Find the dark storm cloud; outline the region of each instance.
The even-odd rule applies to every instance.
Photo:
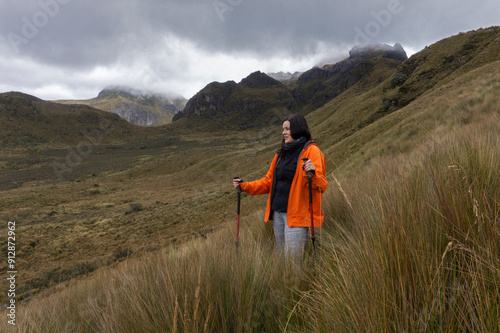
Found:
[[[193,41],[206,50],[224,52],[250,52],[263,55],[279,51],[297,55],[314,53],[318,41],[334,43],[353,43],[356,23],[359,27],[370,19],[370,7],[380,11],[388,1],[372,1],[368,7],[361,1],[307,1],[287,0],[283,1],[243,0],[161,1],[89,1],[67,0],[28,1],[29,6],[20,5],[21,2],[4,2],[2,13],[9,13],[6,20],[2,20],[2,30],[4,37],[6,32],[11,46],[21,54],[37,58],[47,63],[92,65],[97,62],[104,64],[115,61],[126,52],[136,49],[147,50],[154,47],[162,36],[171,34]]]
[[[361,0],[339,1],[300,1],[296,0],[270,1],[260,0],[252,1],[246,0],[224,13],[223,29],[220,47],[247,49],[256,52],[274,52],[278,49],[288,49],[293,54],[297,54],[314,52],[318,42],[353,45],[360,42],[400,42],[404,44],[414,44],[414,41],[425,42],[432,42],[459,32],[498,24],[498,13],[500,13],[500,1],[435,0],[385,0],[367,1]]]
[[[120,53],[122,47],[128,44],[123,42],[128,34],[126,22],[128,6],[121,5],[116,1],[97,2],[93,1],[61,0],[41,0],[28,2],[32,5],[20,8],[19,2],[10,2],[4,5],[11,8],[2,8],[2,13],[10,11],[9,20],[2,23],[2,35],[7,39],[12,51],[17,55],[31,57],[48,64],[57,64],[61,66],[93,66],[97,64],[106,64],[115,61]]]
[[[4,77],[15,78],[9,82],[0,77],[0,90],[12,83],[24,80],[27,67],[40,77],[32,81],[62,86],[69,91],[78,84],[70,80],[64,82],[64,77],[83,77],[90,72],[94,75],[88,86],[108,77],[112,78],[128,74],[129,84],[137,84],[133,79],[145,81],[141,76],[144,69],[154,72],[155,81],[177,81],[179,86],[192,79],[198,82],[203,78],[218,80],[214,66],[221,66],[220,73],[238,68],[237,61],[243,61],[240,66],[256,71],[256,66],[271,68],[271,58],[278,67],[280,58],[285,63],[316,61],[320,58],[336,57],[356,44],[374,42],[392,43],[399,42],[407,49],[416,51],[441,39],[461,32],[499,24],[500,0],[471,1],[467,0],[372,0],[143,0],[30,0],[20,1],[0,0],[0,55]],[[249,59],[254,59],[252,67],[248,67]],[[296,70],[282,67],[275,70]],[[219,79],[228,79],[228,75],[222,75]]]
[[[137,0],[119,1],[38,0],[34,1],[2,1],[1,29],[3,37],[9,37],[10,44],[21,53],[47,61],[65,64],[92,64],[96,62],[108,63],[114,61],[121,55],[131,49],[150,49],[164,35],[172,34],[193,41],[206,50],[227,52],[246,51],[265,54],[280,51],[291,53],[312,53],[319,41],[339,44],[343,43],[350,44],[368,39],[376,41],[399,39],[403,42],[424,37],[432,40],[434,36],[440,36],[458,32],[463,27],[470,28],[493,23],[495,9],[499,9],[499,1],[445,1],[381,0],[373,1],[351,0],[347,1],[307,0],[223,0],[141,1]]]

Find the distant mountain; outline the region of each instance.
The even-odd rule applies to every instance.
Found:
[[[293,92],[294,97],[297,103],[304,112],[307,113],[322,106],[348,89],[356,84],[365,90],[378,84],[392,75],[400,64],[407,59],[406,53],[399,43],[393,47],[383,44],[377,44],[364,47],[355,46],[350,52],[350,57],[335,64],[312,68],[301,75]]]
[[[271,73],[265,73],[269,76],[276,80],[281,82],[285,84],[289,84],[296,81],[298,78],[302,73],[297,71],[293,73],[279,71],[281,72]]]
[[[352,49],[350,58],[332,65],[326,65],[321,68],[315,67],[303,73],[274,73],[266,74],[259,72],[252,73],[238,84],[233,81],[229,81],[225,83],[213,82],[208,85],[187,102],[184,111],[175,115],[173,121],[183,118],[192,117],[206,118],[215,120],[220,124],[245,128],[268,124],[274,120],[282,118],[287,114],[294,112],[308,113],[322,106],[349,88],[357,84],[365,90],[378,84],[393,75],[397,68],[407,57],[405,52],[401,45],[397,44],[393,47],[380,44],[362,48],[357,47]]]
[[[66,100],[57,102],[65,104],[85,104],[104,111],[114,113],[136,125],[147,126],[154,126],[163,125],[171,122],[174,115],[183,109],[187,100],[180,95],[147,93],[139,90],[126,87],[116,86],[103,88],[96,98],[85,100]]]
[[[500,50],[500,27],[493,27],[459,34],[442,40],[422,50],[401,64],[385,87],[387,94],[383,99],[383,105],[382,110],[387,111],[402,108],[421,96],[427,91],[440,84],[446,83],[457,75],[461,75],[488,63],[499,60]]]
[[[378,43],[380,44],[372,44],[360,46],[354,46],[349,53],[351,59],[356,58],[370,58],[379,56],[400,61],[404,61],[408,58],[406,53],[401,44],[397,43],[392,47],[390,45],[384,44]]]
[[[420,122],[436,118],[436,122],[447,113],[455,113],[448,106],[435,103],[435,99],[445,93],[441,89],[461,91],[460,85],[452,83],[472,79],[481,81],[481,77],[486,70],[481,69],[488,67],[490,71],[498,71],[500,56],[500,27],[492,27],[458,34],[434,43],[402,62],[397,60],[384,58],[368,59],[374,66],[372,70],[373,78],[369,80],[363,79],[350,88],[345,90],[330,101],[314,111],[311,121],[320,120],[315,130],[323,135],[323,144],[334,146],[340,143],[345,147],[354,145],[360,149],[369,141],[406,117],[405,122],[411,123],[414,128],[408,136],[410,137],[416,132],[420,131],[423,126]],[[451,98],[464,100],[449,103],[476,103],[465,97],[470,94],[465,87],[462,93],[454,92]],[[425,115],[416,120],[413,113],[425,109]],[[353,153],[346,148],[339,158]],[[491,89],[495,89],[495,84],[483,82],[479,86],[491,85]],[[386,80],[372,80],[378,76]],[[364,82],[372,82],[371,87]],[[385,67],[380,65],[385,63]]]
[[[188,101],[183,111],[178,113],[174,116],[173,121],[184,118],[193,116],[215,120],[221,124],[225,124],[234,128],[244,129],[258,125],[271,119],[278,121],[282,114],[286,113],[294,108],[294,100],[291,91],[282,83],[259,71],[257,71],[244,78],[239,84],[232,81],[228,81],[224,83],[214,82],[209,84]],[[280,115],[273,117],[273,113]]]

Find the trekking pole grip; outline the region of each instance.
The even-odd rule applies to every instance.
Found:
[[[241,193],[242,191],[241,187],[239,184],[237,188],[236,188],[238,193]],[[234,177],[233,176],[233,180],[240,179],[239,183],[240,183],[243,181],[239,178],[241,177],[236,177],[238,176]]]
[[[311,171],[306,171],[306,174],[309,179],[311,179],[313,175],[313,172]],[[305,162],[309,160],[308,158],[302,158],[302,161]]]

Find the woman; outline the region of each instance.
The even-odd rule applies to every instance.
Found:
[[[251,182],[244,182],[239,179],[233,179],[233,187],[240,186],[242,191],[249,193],[250,195],[269,194],[265,216],[265,223],[272,219],[274,232],[279,254],[298,258],[302,255],[307,237],[308,229],[311,225],[311,216],[309,208],[309,197],[307,171],[312,171],[313,204],[314,228],[322,226],[324,216],[321,206],[322,196],[329,184],[325,177],[325,157],[312,139],[306,119],[302,115],[296,114],[288,117],[282,122],[283,132],[283,139],[280,147],[277,152],[265,177],[259,180]],[[301,160],[307,158],[306,162]]]

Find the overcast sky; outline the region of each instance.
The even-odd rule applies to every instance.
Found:
[[[356,44],[381,42],[392,45],[398,41],[410,55],[439,40],[459,33],[500,24],[500,0],[227,0],[0,0],[0,92],[21,91],[47,100],[62,99],[86,99],[94,97],[105,87],[111,85],[123,85],[145,91],[178,93],[188,99],[212,81],[240,80],[256,70],[264,72],[286,72],[305,71],[318,64],[335,62],[347,57],[350,49]]]

